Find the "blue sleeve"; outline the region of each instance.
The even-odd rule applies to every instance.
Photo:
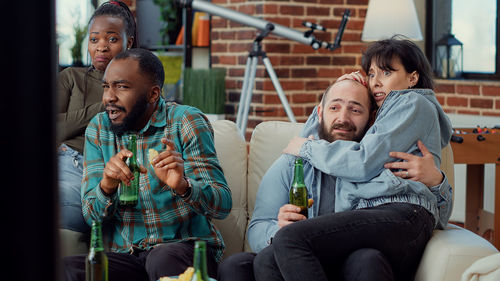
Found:
[[[448,222],[452,212],[453,200],[453,190],[446,176],[443,172],[443,180],[440,184],[436,186],[430,187],[430,191],[433,193],[437,200],[437,205],[439,213],[439,221],[437,224],[437,229],[444,229]]]
[[[325,173],[353,182],[365,182],[380,174],[384,168],[385,163],[397,160],[389,157],[389,151],[397,151],[413,153],[418,149],[416,145],[417,140],[421,139],[435,157],[436,162],[440,162],[441,144],[441,137],[439,131],[438,113],[434,104],[417,94],[406,94],[399,97],[399,102],[385,108],[385,114],[379,114],[375,123],[367,132],[361,142],[337,140],[331,143],[324,140],[308,140],[302,145],[299,156],[310,162],[313,166]]]
[[[293,178],[292,172],[292,168],[289,163],[291,163],[288,159],[293,158],[287,155],[281,155],[272,165],[267,171],[260,184],[257,196],[252,218],[249,224],[247,235],[250,246],[254,252],[258,252],[270,244],[272,238],[279,229],[277,217],[281,207],[289,202],[289,187]]]

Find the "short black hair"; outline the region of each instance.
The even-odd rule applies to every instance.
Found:
[[[394,57],[399,58],[407,73],[411,73],[415,71],[420,75],[417,83],[414,88],[434,89],[433,73],[429,62],[419,47],[411,41],[400,35],[395,35],[392,38],[378,41],[371,44],[363,54],[361,65],[367,75],[371,66],[372,60],[374,60],[380,69],[385,70],[394,71],[394,70],[391,64]]]
[[[160,86],[160,90],[163,87],[165,76],[163,65],[158,57],[150,51],[145,49],[137,48],[133,48],[120,53],[112,60],[118,60],[130,58],[137,60],[139,65],[139,69],[142,74],[150,78],[150,81],[154,84]]]
[[[89,26],[96,17],[103,16],[108,16],[120,18],[123,21],[126,35],[130,38],[134,38],[131,47],[132,48],[136,48],[139,46],[138,42],[137,29],[135,20],[133,15],[129,8],[124,2],[120,1],[109,1],[102,4],[95,10],[93,14],[89,20]]]

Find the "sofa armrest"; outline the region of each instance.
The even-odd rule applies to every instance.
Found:
[[[454,281],[461,280],[462,273],[475,261],[481,258],[499,252],[493,245],[483,238],[472,232],[463,228],[453,225],[448,225],[447,229],[443,230],[435,230],[432,237],[428,243],[425,250],[416,275],[415,281]]]

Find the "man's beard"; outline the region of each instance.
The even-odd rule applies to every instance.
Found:
[[[120,124],[115,124],[111,123],[111,129],[113,133],[119,136],[123,135],[126,131],[131,131],[136,124],[140,118],[142,118],[147,108],[148,102],[144,94],[134,105],[130,111]],[[125,108],[114,105],[118,108],[126,113]]]
[[[356,133],[357,128],[353,125],[345,122],[343,123],[334,123],[331,127],[326,126],[325,122],[323,117],[320,122],[318,133],[319,138],[325,140],[329,142],[333,142],[336,140],[345,140],[359,142],[363,137],[365,133],[368,126],[365,127],[359,134],[355,134],[352,138],[344,134],[334,134],[332,131],[335,129],[340,129],[349,130]]]

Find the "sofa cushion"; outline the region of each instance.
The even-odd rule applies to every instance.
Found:
[[[461,275],[472,263],[481,258],[498,252],[494,246],[486,240],[474,233],[461,227],[449,224],[446,230],[435,230],[432,237],[427,245],[418,269],[415,281],[454,281],[461,280]]]
[[[226,219],[213,221],[222,234],[226,248],[224,257],[239,252],[243,251],[247,224],[248,220],[247,205],[247,145],[241,136],[234,122],[226,120],[219,120],[212,123],[214,130],[214,137],[216,152],[232,195],[232,210]]]
[[[298,136],[303,127],[304,123],[295,123],[280,121],[268,121],[258,124],[254,130],[250,142],[248,161],[248,210],[250,217],[252,216],[255,203],[256,197],[260,182],[265,173],[275,160],[281,155],[283,150],[294,136]]]

